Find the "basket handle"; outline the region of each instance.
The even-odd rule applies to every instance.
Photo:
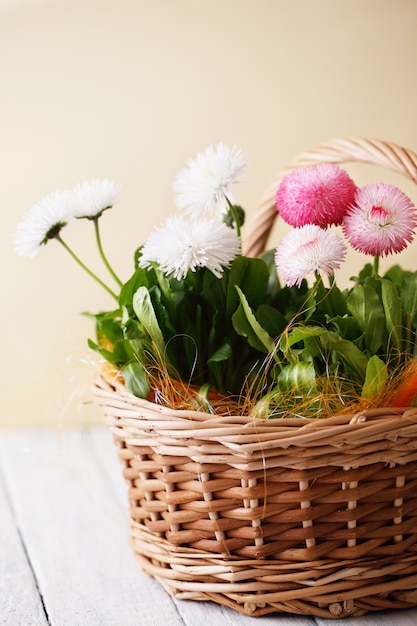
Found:
[[[321,144],[301,154],[287,166],[283,169],[265,191],[252,220],[251,226],[246,237],[243,251],[246,256],[255,257],[262,253],[265,249],[271,229],[278,214],[275,204],[275,196],[280,182],[284,175],[295,168],[313,165],[323,162],[333,163],[352,162],[362,162],[382,166],[401,174],[417,184],[417,154],[412,151],[390,142],[373,139],[350,137],[351,138],[334,139],[326,143]]]

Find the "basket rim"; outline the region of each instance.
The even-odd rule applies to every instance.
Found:
[[[148,409],[171,418],[185,419],[189,421],[193,419],[198,422],[225,424],[233,423],[267,425],[272,428],[281,425],[288,427],[310,427],[323,428],[324,424],[331,425],[358,424],[385,417],[390,418],[394,417],[411,418],[415,415],[417,421],[417,407],[383,407],[363,409],[344,414],[334,415],[322,418],[292,417],[260,418],[242,414],[220,415],[207,412],[202,410],[182,409],[175,409],[133,395],[120,380],[101,371],[92,382],[92,391],[95,396],[114,398],[115,394],[121,399],[139,408]]]
[[[206,460],[213,454],[217,458],[230,455],[239,463],[253,461],[279,449],[286,458],[285,464],[293,465],[290,450],[305,451],[295,464],[306,467],[318,453],[321,457],[326,449],[329,463],[346,464],[357,467],[370,462],[397,462],[401,465],[417,458],[417,408],[388,408],[372,409],[351,415],[333,416],[326,418],[287,418],[265,419],[242,416],[217,416],[201,411],[173,410],[133,396],[121,383],[101,374],[94,381],[92,391],[96,403],[101,406],[107,424],[116,436],[123,434],[132,445],[155,446],[161,454],[187,455],[191,454]]]

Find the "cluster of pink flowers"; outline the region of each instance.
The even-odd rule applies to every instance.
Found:
[[[397,187],[382,183],[372,183],[359,189],[345,170],[334,164],[324,163],[318,165],[296,169],[288,173],[282,180],[276,195],[276,206],[282,218],[294,228],[281,241],[276,250],[275,259],[278,272],[288,286],[297,285],[310,273],[332,275],[345,258],[347,247],[338,233],[328,230],[331,225],[340,225],[346,238],[354,249],[377,258],[388,254],[400,252],[412,241],[417,223],[416,209],[411,200]]]

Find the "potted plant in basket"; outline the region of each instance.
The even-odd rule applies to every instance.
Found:
[[[415,518],[412,496],[417,455],[415,398],[417,394],[417,273],[395,265],[381,276],[379,258],[402,250],[413,240],[417,217],[413,203],[399,188],[380,182],[359,188],[345,170],[331,161],[289,170],[273,192],[279,214],[293,229],[271,250],[254,255],[242,253],[243,210],[236,203],[230,187],[241,180],[247,162],[241,151],[221,144],[209,147],[181,170],[173,186],[178,211],[155,229],[134,254],[134,271],[125,283],[116,275],[103,250],[99,227],[102,215],[116,203],[121,187],[107,180],[93,180],[45,197],[24,217],[15,234],[16,251],[32,258],[44,244],[56,239],[109,295],[114,307],[92,315],[97,333],[88,345],[100,355],[101,374],[93,390],[118,444],[120,458],[129,471],[133,543],[144,568],[173,593],[196,599],[211,599],[255,616],[277,610],[326,616],[359,615],[371,609],[413,605],[417,580]],[[100,255],[113,286],[87,268],[62,236],[73,218],[92,222]],[[339,289],[334,275],[345,259],[347,245],[370,258],[348,289]]]

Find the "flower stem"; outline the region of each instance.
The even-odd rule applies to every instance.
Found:
[[[226,196],[226,198],[227,202],[229,206],[229,210],[232,216],[235,226],[236,234],[239,238],[241,235],[240,221],[238,215],[234,206]]]
[[[117,284],[121,287],[123,283],[116,274],[108,261],[103,249],[101,241],[99,226],[99,217],[95,217],[93,220],[94,224],[96,240],[97,246],[102,260],[105,266]]]
[[[373,272],[373,277],[378,276],[379,270],[379,263],[380,257],[381,256],[377,255],[374,257]]]
[[[81,260],[64,241],[58,233],[55,237],[56,240],[60,242],[70,255],[82,269],[100,285],[118,302],[118,297],[97,275],[84,264]]]

